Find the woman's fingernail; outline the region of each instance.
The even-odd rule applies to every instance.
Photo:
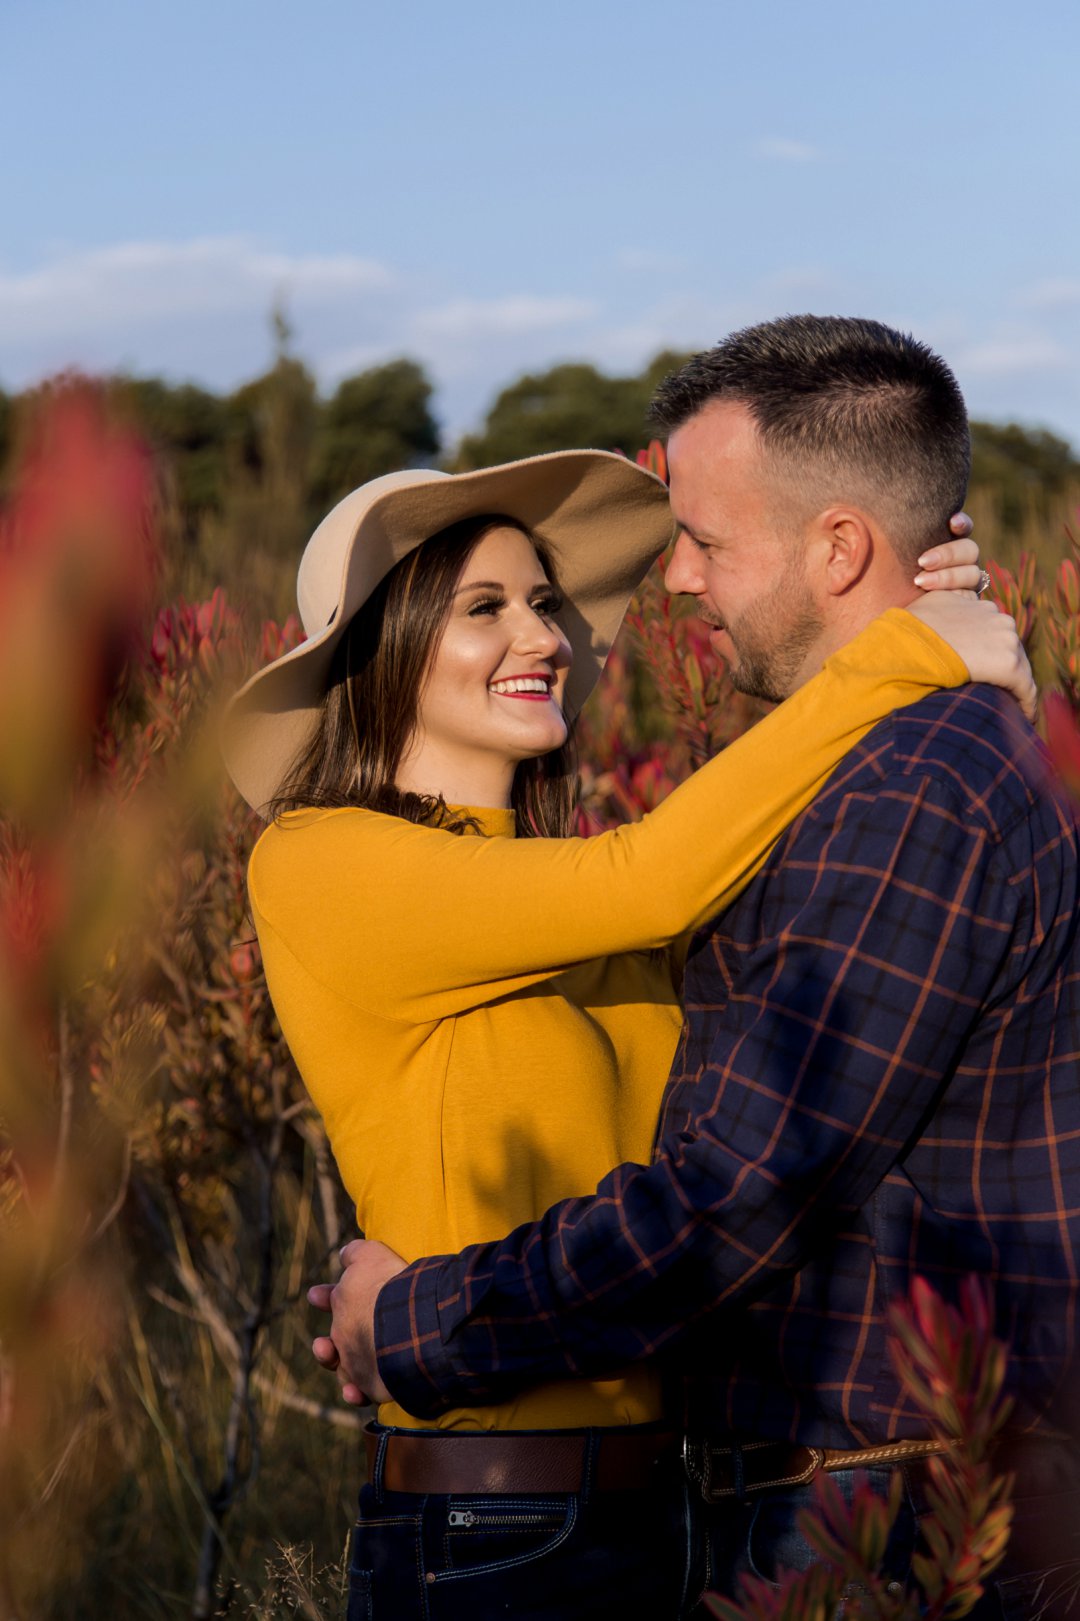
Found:
[[[934,564],[937,560],[937,555],[936,551],[931,550],[919,557],[917,561],[921,567],[927,568]]]
[[[931,574],[926,572],[921,572],[914,577],[914,583],[921,588],[925,588],[932,578]]]

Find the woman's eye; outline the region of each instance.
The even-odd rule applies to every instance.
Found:
[[[552,618],[557,614],[562,606],[562,598],[552,595],[534,600],[532,605],[535,612],[546,618]]]
[[[473,617],[497,613],[503,605],[501,599],[491,598],[486,598],[473,603],[468,610],[468,616]]]

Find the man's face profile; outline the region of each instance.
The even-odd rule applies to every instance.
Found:
[[[699,616],[711,627],[710,643],[727,664],[737,690],[773,701],[784,699],[812,672],[804,668],[824,622],[807,579],[804,550],[795,529],[777,522],[775,489],[771,488],[754,420],[745,406],[715,400],[673,432],[668,445],[672,508],[679,534],[665,580],[670,591],[694,595]]]

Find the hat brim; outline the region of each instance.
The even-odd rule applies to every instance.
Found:
[[[327,627],[254,675],[228,705],[222,735],[227,768],[243,796],[260,814],[280,789],[317,725],[333,655],[350,620],[390,570],[430,536],[462,519],[487,513],[503,514],[523,525],[550,554],[565,602],[557,618],[572,647],[573,661],[566,688],[566,711],[575,716],[596,684],[634,591],[669,542],[672,527],[666,485],[649,471],[613,452],[583,450],[558,452],[457,475],[417,473],[415,480],[394,485],[368,504],[363,504],[347,547],[337,607]],[[363,496],[358,490],[342,506]]]

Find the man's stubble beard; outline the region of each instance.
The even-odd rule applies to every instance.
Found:
[[[810,594],[802,567],[794,563],[789,573],[741,615],[737,622],[726,627],[737,657],[728,668],[733,687],[744,694],[772,702],[782,701],[794,690],[808,654],[822,635],[825,620]]]

